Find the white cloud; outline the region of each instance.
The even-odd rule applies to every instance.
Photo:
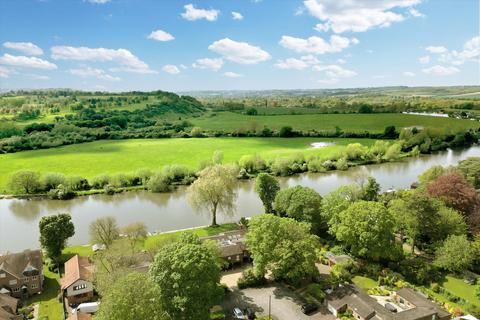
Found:
[[[11,70],[2,66],[0,66],[0,78],[8,78],[11,73],[12,73]]]
[[[326,32],[330,29],[330,25],[326,23],[319,23],[314,26],[314,30],[321,32]]]
[[[233,78],[237,78],[242,77],[244,76],[241,74],[240,74],[233,72],[232,72],[228,71],[230,72],[225,72],[223,75],[227,77]]]
[[[159,29],[150,33],[150,34],[148,37],[148,39],[165,42],[166,41],[170,41],[175,39],[174,36],[173,36],[169,33]]]
[[[423,73],[440,76],[445,76],[454,74],[459,72],[459,69],[455,67],[449,66],[451,67],[447,67],[439,65],[436,65],[429,68],[423,69],[422,70]]]
[[[425,17],[425,15],[417,10],[418,9],[412,8],[411,7],[408,11],[411,16],[416,17]]]
[[[430,61],[430,56],[426,55],[428,56],[423,56],[419,58],[419,62],[423,64],[428,64]]]
[[[425,50],[431,53],[437,54],[446,52],[447,50],[448,49],[442,46],[429,46],[425,48]]]
[[[311,65],[319,64],[320,62],[316,56],[309,54],[310,55],[301,56],[301,60],[302,60]]]
[[[94,77],[102,80],[113,81],[118,81],[122,79],[118,77],[117,77],[107,74],[104,70],[95,68],[87,67],[86,68],[72,69],[69,70],[69,73],[73,75],[79,76],[84,78],[89,77]]]
[[[282,36],[279,44],[286,48],[293,50],[300,53],[308,53],[319,54],[332,53],[339,52],[353,44],[357,44],[359,41],[355,38],[348,39],[350,38],[343,37],[336,35],[332,35],[329,42],[325,41],[323,38],[315,36],[310,37],[306,39],[293,37],[289,36]]]
[[[351,0],[347,1],[331,0],[305,0],[304,4],[310,14],[323,22],[323,26],[319,29],[330,29],[336,33],[340,33],[349,31],[358,32],[363,32],[375,27],[388,27],[393,23],[402,21],[406,18],[402,14],[392,11],[392,9],[405,8],[409,8],[421,2],[422,0]]]
[[[408,71],[404,72],[403,71],[403,75],[407,77],[415,77],[416,75],[415,73]]]
[[[214,71],[218,71],[222,67],[224,63],[223,59],[219,58],[213,58],[215,59],[207,58],[202,58],[204,59],[199,59],[192,65],[194,68],[203,69],[210,69]]]
[[[171,74],[179,74],[180,72],[180,71],[177,66],[169,64],[166,64],[162,69],[163,71],[168,73]]]
[[[2,45],[6,48],[19,51],[28,55],[41,55],[43,54],[43,50],[41,48],[34,44],[30,42],[6,42]]]
[[[95,4],[104,4],[109,2],[112,0],[86,0],[89,2]]]
[[[337,59],[337,63],[341,64],[345,64],[347,61],[341,58],[339,59]]]
[[[14,56],[9,54],[5,54],[0,57],[0,64],[6,65],[14,67],[31,68],[50,70],[57,69],[56,65],[48,61],[35,57],[18,56]]]
[[[217,20],[219,13],[219,11],[214,9],[206,10],[208,9],[199,9],[195,8],[193,4],[188,4],[184,6],[185,10],[186,11],[180,15],[186,20],[193,21],[201,19],[205,19],[208,21],[213,21]]]
[[[243,18],[244,18],[242,14],[238,12],[233,11],[231,13],[232,15],[232,19],[235,20],[243,20]]]
[[[59,60],[67,60],[90,61],[110,61],[115,62],[121,65],[122,67],[110,69],[113,71],[122,71],[146,74],[147,73],[157,73],[150,69],[148,65],[133,54],[129,50],[123,49],[92,48],[84,47],[57,46],[51,47],[52,59]]]
[[[225,59],[242,64],[255,64],[260,62],[265,61],[271,58],[270,54],[259,47],[254,46],[249,44],[245,42],[239,42],[232,40],[228,38],[225,38],[214,42],[207,48],[213,51],[222,55]]]
[[[315,71],[325,72],[326,75],[331,78],[347,78],[352,77],[357,75],[356,71],[349,70],[337,65],[317,65],[313,67]]]
[[[454,65],[460,65],[468,61],[478,61],[480,57],[480,36],[476,36],[465,42],[464,46],[462,51],[451,50],[441,54],[438,60],[445,63],[450,63]]]
[[[278,60],[278,61],[274,66],[277,68],[282,69],[286,69],[303,70],[309,67],[308,63],[302,60],[294,58],[287,58],[289,59],[282,60]]]

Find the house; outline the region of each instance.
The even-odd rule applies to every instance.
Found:
[[[326,254],[325,252],[325,256],[328,260],[328,264],[331,268],[332,267],[337,264],[340,264],[345,263],[352,260],[348,255],[335,255],[335,254],[331,252],[327,252]]]
[[[94,267],[89,260],[88,257],[84,257],[76,255],[65,263],[65,274],[61,281],[61,287],[64,297],[68,300],[68,304],[71,305],[78,304],[83,302],[90,301],[93,297],[94,290],[92,280],[92,276],[94,269]]]
[[[400,290],[393,295],[393,299],[402,307],[398,310],[391,304],[381,305],[377,300],[370,296],[363,290],[353,285],[345,285],[337,289],[327,296],[327,307],[330,312],[337,317],[340,314],[349,311],[352,313],[355,319],[364,320],[444,320],[451,319],[451,315],[441,307],[419,293],[409,288],[404,288]]]
[[[201,238],[202,241],[206,241],[208,240],[217,242],[221,251],[222,258],[227,262],[231,263],[242,262],[250,257],[245,245],[245,236],[246,232],[243,228],[242,230],[237,230],[225,232],[214,236],[205,237]]]
[[[21,298],[25,298],[34,294],[41,293],[43,289],[43,284],[44,278],[42,269],[43,265],[43,258],[41,250],[26,250],[22,252],[0,256],[0,293],[7,293],[14,297]]]
[[[6,294],[0,294],[0,320],[22,320],[23,316],[17,315],[18,302],[19,300]]]

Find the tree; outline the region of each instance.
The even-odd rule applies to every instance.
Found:
[[[361,188],[355,184],[343,186],[329,193],[323,197],[322,202],[322,212],[330,228],[329,233],[334,234],[339,222],[339,213],[345,210],[354,202],[361,199],[363,193]]]
[[[122,229],[122,232],[127,238],[129,240],[132,251],[132,254],[135,250],[135,247],[137,243],[138,242],[146,239],[147,235],[147,228],[144,222],[135,222],[128,225]]]
[[[45,250],[47,257],[58,263],[63,249],[65,248],[67,239],[71,237],[75,234],[75,229],[73,223],[72,223],[70,214],[59,214],[57,215],[43,216],[39,222],[40,238],[40,243],[43,249]]]
[[[447,173],[447,169],[439,165],[436,166],[433,166],[418,176],[418,179],[420,183],[424,186],[428,186],[429,182],[430,183],[439,177]]]
[[[354,203],[345,210],[340,213],[340,222],[336,230],[335,235],[350,251],[354,255],[375,260],[389,259],[394,258],[391,253],[397,253],[391,248],[395,248],[394,219],[392,215],[381,203],[362,200]]]
[[[214,165],[204,169],[199,173],[199,177],[188,189],[188,199],[193,208],[200,210],[207,210],[211,213],[212,219],[212,226],[217,226],[217,210],[222,210],[226,214],[232,213],[234,210],[234,204],[237,195],[235,191],[237,184],[235,168],[230,166]]]
[[[268,173],[261,173],[257,175],[255,186],[255,190],[259,196],[264,206],[265,213],[272,213],[272,204],[277,194],[280,189],[279,181]]]
[[[276,214],[280,216],[293,218],[298,221],[311,223],[313,233],[318,233],[323,227],[322,223],[321,208],[322,197],[314,190],[310,188],[301,186],[295,186],[280,191],[276,197],[273,206]]]
[[[162,309],[159,303],[159,297],[161,293],[159,289],[153,282],[148,275],[136,272],[132,272],[121,277],[111,284],[107,292],[103,295],[101,304],[95,318],[97,320],[118,320],[116,319],[129,320],[145,319],[154,320],[164,320],[168,319],[166,314]]]
[[[209,311],[212,306],[218,302],[222,294],[222,290],[219,284],[220,278],[220,268],[218,262],[218,256],[207,246],[201,243],[197,236],[187,233],[182,235],[179,241],[175,243],[167,245],[156,255],[155,260],[151,266],[150,270],[150,274],[160,290],[159,303],[163,310],[165,310],[172,319],[209,319]]]
[[[447,205],[461,212],[467,216],[472,212],[478,201],[476,190],[461,176],[455,173],[451,173],[440,176],[430,183],[427,188],[427,193],[431,196],[442,200]]]
[[[90,237],[92,243],[97,244],[103,244],[108,248],[113,242],[115,240],[119,237],[119,230],[115,218],[110,216],[99,218],[90,224],[89,229]]]
[[[395,126],[386,126],[384,130],[383,137],[389,139],[394,139],[398,138],[399,134],[396,131],[396,130]]]
[[[32,194],[40,190],[41,183],[40,182],[40,175],[38,172],[27,170],[23,170],[13,173],[10,178],[9,186],[13,192],[18,193]]]
[[[372,177],[368,177],[367,184],[364,186],[363,191],[364,195],[363,196],[363,200],[370,201],[377,201],[379,192],[380,192],[380,186],[376,180]]]
[[[43,189],[48,191],[49,190],[58,188],[59,185],[64,185],[66,181],[65,176],[65,175],[61,173],[51,172],[53,173],[48,173],[44,175],[43,180],[42,178]]]
[[[265,275],[267,271],[270,271],[275,279],[280,280],[285,280],[294,283],[302,279],[315,275],[318,271],[315,265],[317,258],[315,252],[318,245],[318,237],[309,233],[310,226],[308,223],[300,222],[290,218],[284,218],[272,215],[261,215],[252,218],[249,224],[246,243],[253,259],[255,274],[259,277]]]
[[[472,245],[468,240],[465,235],[452,235],[447,238],[444,242],[442,246],[437,249],[435,257],[435,264],[440,267],[446,270],[451,272],[455,272],[459,273],[471,267],[474,261],[475,251]]]
[[[464,160],[460,161],[457,167],[458,169],[467,180],[470,183],[476,188],[480,188],[480,157],[471,157]]]

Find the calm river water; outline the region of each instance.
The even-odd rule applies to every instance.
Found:
[[[76,231],[75,236],[70,239],[69,244],[75,245],[88,243],[88,226],[95,219],[102,216],[114,216],[121,227],[133,222],[142,221],[148,226],[149,231],[167,231],[208,225],[210,221],[209,215],[196,212],[188,205],[184,187],[174,192],[163,194],[156,194],[143,191],[135,192],[129,192],[112,196],[96,195],[81,197],[66,201],[52,200],[0,200],[0,253],[7,251],[17,251],[29,248],[39,248],[39,240],[38,223],[41,216],[58,213],[71,213]],[[434,165],[451,165],[470,156],[480,156],[480,147],[477,146],[462,150],[449,150],[437,154],[408,159],[402,162],[390,163],[357,167],[346,171],[335,171],[323,174],[317,174],[309,173],[281,179],[282,188],[300,184],[314,189],[323,195],[343,185],[357,182],[370,175],[376,178],[384,190],[391,188],[408,188],[416,179],[419,174]],[[239,183],[236,215],[225,217],[219,214],[219,223],[236,221],[243,216],[247,217],[262,213],[262,204],[253,189],[254,181],[245,181]]]

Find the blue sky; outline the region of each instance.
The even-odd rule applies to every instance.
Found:
[[[480,71],[479,0],[219,0],[215,1],[141,0],[2,0],[0,6],[0,87],[4,89],[27,88],[73,88],[87,90],[168,90],[297,89],[407,85],[480,85]]]

